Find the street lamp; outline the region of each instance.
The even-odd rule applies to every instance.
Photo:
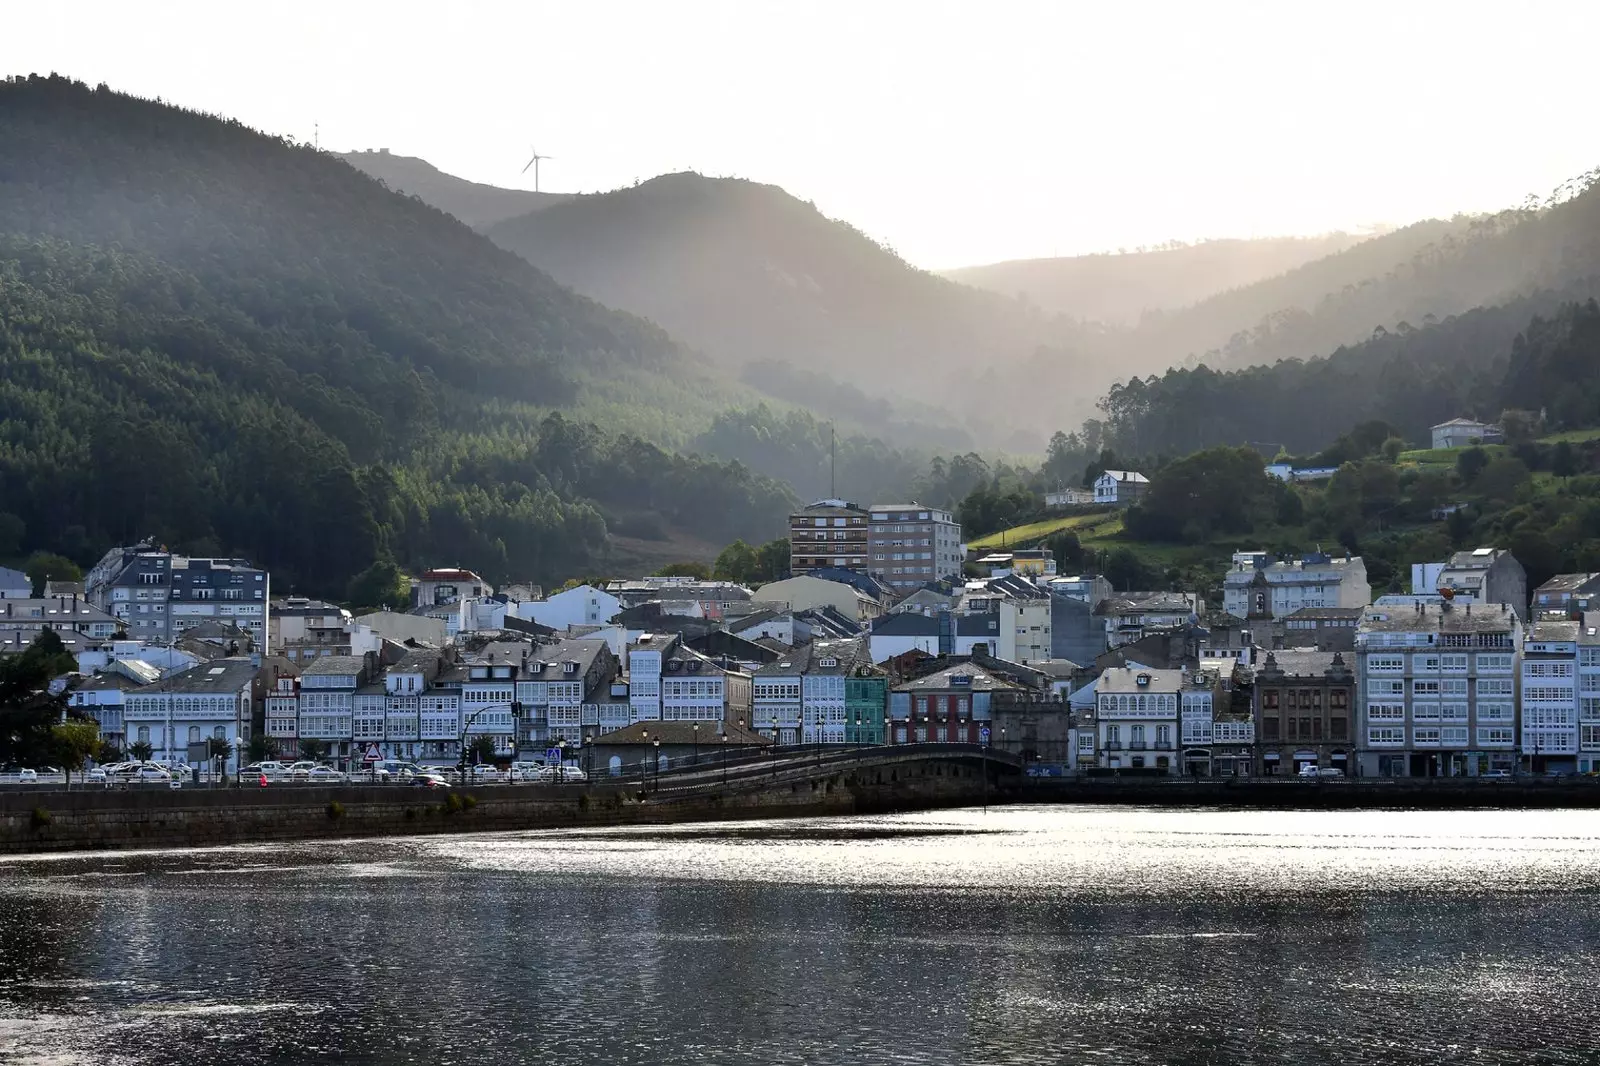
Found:
[[[725,730],[720,736],[721,743],[722,781],[722,785],[725,791],[727,782],[727,752],[726,743],[728,736]]]
[[[775,779],[776,774],[776,770],[778,739],[778,722],[777,713],[771,714],[771,726],[773,738],[771,765],[772,775]]]
[[[654,788],[657,792],[659,788],[660,750],[661,740],[659,736],[653,740],[654,750],[655,773]]]
[[[642,779],[647,775],[649,770],[648,763],[650,748],[650,738],[648,729],[642,729],[641,734],[642,742],[646,753],[641,758],[641,775]],[[641,786],[645,783],[641,780]]]
[[[586,777],[592,776],[592,764],[594,733],[587,733],[584,735],[585,769]]]
[[[556,771],[556,780],[560,783],[565,783],[566,777],[565,756],[569,743],[564,737],[555,744],[558,752],[558,763]]]
[[[697,765],[698,761],[698,732],[700,727],[698,722],[694,722],[691,727],[692,731],[693,752],[691,765]]]

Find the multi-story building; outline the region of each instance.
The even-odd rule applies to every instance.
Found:
[[[623,600],[602,589],[586,583],[553,594],[542,600],[528,600],[515,603],[509,613],[562,632],[572,625],[600,625],[610,622],[623,608]]]
[[[1584,613],[1600,607],[1600,574],[1594,573],[1558,574],[1537,588],[1533,596],[1532,609],[1534,618],[1549,613],[1558,613],[1576,619]]]
[[[425,572],[412,580],[411,592],[413,608],[426,608],[456,605],[465,600],[480,599],[492,595],[494,591],[492,586],[474,572],[460,568],[437,568]]]
[[[754,673],[752,680],[752,716],[750,726],[780,745],[798,744],[801,735],[803,698],[803,679],[810,663],[813,646],[808,644],[796,647],[780,656],[778,660],[763,666]]]
[[[521,719],[519,736],[528,750],[541,749],[565,741],[572,747],[580,747],[586,737],[611,732],[631,723],[628,701],[611,699],[620,671],[619,662],[604,639],[583,638],[531,647],[521,667],[516,685],[516,698]]]
[[[887,742],[886,717],[888,698],[888,678],[886,673],[872,664],[866,641],[862,639],[850,642],[855,646],[845,678],[845,731],[844,742],[848,744],[883,744]]]
[[[1180,694],[1180,727],[1179,736],[1182,759],[1180,766],[1183,773],[1195,776],[1210,776],[1213,771],[1213,746],[1216,734],[1215,727],[1219,709],[1226,706],[1227,694],[1217,673],[1201,671],[1185,676]]]
[[[420,759],[425,763],[435,765],[453,765],[459,763],[462,722],[462,691],[468,676],[468,668],[459,662],[442,665],[429,688],[419,696]]]
[[[662,659],[660,718],[665,721],[681,721],[719,724],[726,721],[750,720],[753,714],[752,693],[752,676],[731,661],[715,660],[680,644]]]
[[[328,759],[340,768],[349,768],[360,756],[360,751],[352,749],[357,690],[373,681],[371,656],[330,656],[318,658],[304,665],[300,680],[298,739],[303,744],[310,741],[325,745]]]
[[[1284,650],[1268,653],[1254,675],[1253,709],[1260,761],[1259,772],[1266,775],[1295,775],[1306,765],[1335,768],[1348,775],[1353,772],[1354,718],[1357,706],[1356,674],[1341,652]]]
[[[1508,550],[1483,547],[1454,553],[1438,573],[1437,589],[1441,594],[1448,590],[1451,599],[1458,604],[1508,604],[1520,620],[1526,618],[1529,602],[1525,569]]]
[[[128,740],[125,735],[124,708],[127,694],[142,691],[159,679],[159,672],[150,667],[148,674],[140,675],[136,669],[133,677],[126,673],[108,671],[88,676],[72,687],[68,700],[74,709],[90,716],[97,722],[102,740],[119,749],[125,749]]]
[[[36,635],[44,629],[80,633],[95,640],[110,640],[122,626],[117,618],[74,595],[45,598],[20,598],[0,600],[0,631]]]
[[[124,728],[128,745],[150,744],[154,761],[195,764],[206,759],[202,746],[212,739],[228,742],[232,751],[225,768],[230,772],[240,764],[241,747],[248,744],[252,719],[252,688],[259,669],[247,658],[225,658],[204,663],[124,696]]]
[[[1579,628],[1578,639],[1579,773],[1587,773],[1600,770],[1600,614],[1587,611]]]
[[[1332,557],[1323,553],[1309,553],[1297,560],[1275,561],[1265,551],[1235,553],[1231,567],[1224,579],[1224,611],[1251,620],[1266,618],[1280,619],[1305,608],[1365,608],[1371,601],[1371,587],[1361,557]]]
[[[353,619],[349,611],[334,604],[302,597],[288,597],[271,601],[268,625],[268,648],[271,654],[281,655],[295,662],[327,655],[352,655],[351,634]]]
[[[264,696],[264,733],[274,754],[279,757],[299,759],[299,679],[291,675],[280,675],[274,679]]]
[[[675,634],[644,633],[627,648],[627,671],[631,722],[658,721],[662,719],[662,683],[665,659],[681,646],[681,637]]]
[[[470,748],[481,736],[493,742],[495,756],[508,758],[514,754],[517,725],[514,705],[517,701],[516,685],[520,667],[521,646],[492,645],[482,652],[465,660],[466,676],[461,682],[461,741]]]
[[[833,567],[867,570],[870,553],[869,542],[869,512],[847,501],[825,498],[790,515],[790,576],[800,576],[820,568]]]
[[[1136,642],[1155,631],[1166,630],[1194,623],[1198,618],[1199,600],[1194,594],[1165,592],[1131,592],[1101,601],[1094,609],[1094,614],[1103,620],[1104,648],[1115,648]]]
[[[1114,504],[1120,506],[1128,506],[1138,501],[1149,488],[1149,481],[1142,473],[1122,470],[1106,470],[1094,481],[1094,502],[1098,504]]]
[[[993,704],[997,693],[1015,693],[1022,688],[975,662],[964,662],[895,686],[889,693],[888,743],[980,743],[993,717]]]
[[[29,599],[32,595],[32,581],[24,572],[0,566],[0,599]]]
[[[1179,772],[1177,744],[1179,738],[1181,697],[1186,683],[1183,670],[1122,667],[1107,668],[1095,682],[1094,716],[1096,764],[1102,768],[1135,770],[1171,774]]]
[[[256,648],[265,648],[269,630],[270,576],[241,559],[189,558],[144,543],[108,551],[85,578],[86,596],[92,604],[114,616],[129,635],[137,639],[168,642],[178,639],[187,629],[210,622],[237,627],[250,635]]]
[[[1393,608],[1371,607],[1364,615],[1356,635],[1357,683],[1361,698],[1356,739],[1358,773],[1363,776],[1472,776],[1491,770],[1513,770],[1517,761],[1516,685],[1523,626],[1507,604],[1456,604],[1446,601],[1438,605],[1422,604]]]
[[[1364,612],[1364,607],[1304,607],[1279,619],[1282,627],[1281,645],[1286,648],[1312,648],[1325,652],[1340,651],[1353,653],[1356,629]]]
[[[908,591],[961,573],[964,559],[961,528],[950,512],[912,502],[907,504],[874,504],[869,509],[868,545],[870,559],[867,568],[871,574],[895,589]]]
[[[1567,620],[1535,621],[1527,630],[1522,648],[1520,698],[1520,748],[1527,766],[1534,772],[1570,772],[1576,770],[1580,747],[1579,668],[1579,642],[1582,631],[1581,623]]]

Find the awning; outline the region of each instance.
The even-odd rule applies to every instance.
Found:
[[[1275,761],[1280,760],[1280,754],[1277,752],[1267,752],[1262,755],[1265,760]]]

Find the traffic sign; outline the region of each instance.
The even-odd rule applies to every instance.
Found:
[[[369,743],[365,751],[364,758],[364,762],[373,763],[380,761],[382,756],[377,743]]]
[[[546,750],[545,757],[548,761],[560,762],[561,758],[561,749],[557,747],[551,747]]]
[[[983,741],[989,740],[991,735],[991,731],[989,727],[982,727],[980,730],[980,736]]]

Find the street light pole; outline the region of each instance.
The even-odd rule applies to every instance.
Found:
[[[654,790],[659,791],[660,748],[661,744],[661,740],[659,736],[653,741],[654,747],[654,761],[655,765],[654,776]]]
[[[771,762],[771,770],[774,780],[776,775],[776,768],[778,741],[778,721],[777,714],[773,713],[771,717],[771,723],[773,736],[773,740]]]
[[[641,734],[645,754],[641,758],[641,790],[647,781],[649,755],[651,750],[649,733],[648,729],[642,729]]]
[[[698,762],[698,732],[700,727],[698,721],[692,724],[692,732],[693,750],[691,765],[697,766]]]

